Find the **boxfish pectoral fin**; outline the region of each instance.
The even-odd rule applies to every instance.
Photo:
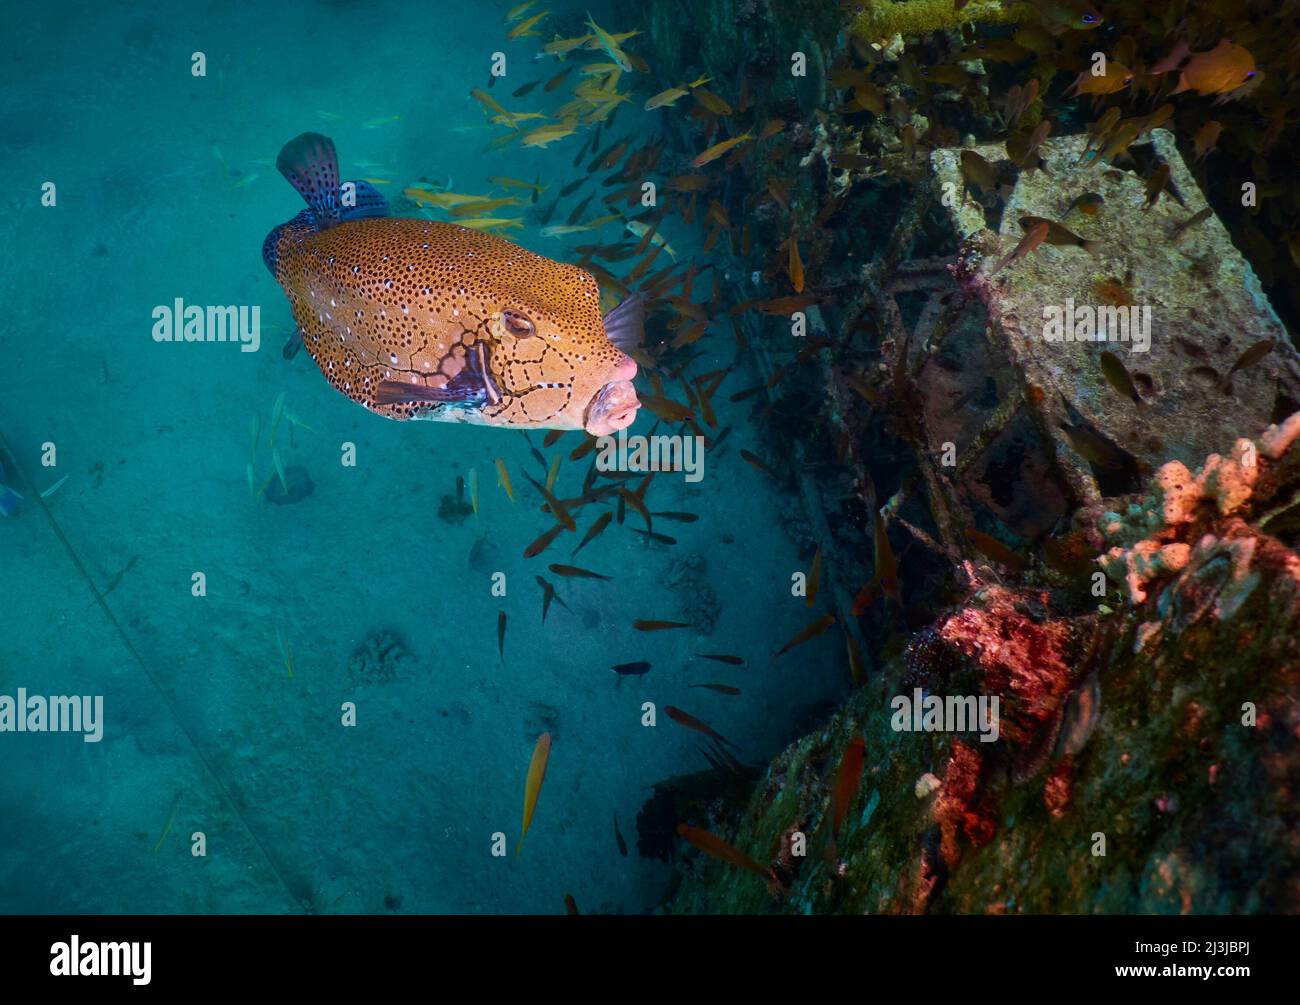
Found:
[[[644,337],[645,307],[645,298],[639,293],[635,293],[611,310],[603,320],[606,335],[611,343],[624,352],[629,353],[641,345]]]
[[[21,495],[12,489],[0,484],[0,516],[9,517],[17,510],[23,499]]]
[[[375,393],[374,398],[376,404],[428,403],[433,404],[473,404],[485,401],[486,395],[482,388],[449,385],[441,388],[395,381],[381,381]]]
[[[297,354],[302,347],[302,331],[296,327],[285,343],[282,349],[282,355],[285,360],[292,360]]]

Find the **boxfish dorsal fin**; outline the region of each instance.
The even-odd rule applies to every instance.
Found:
[[[346,221],[389,216],[389,207],[383,195],[370,183],[363,180],[344,182],[342,189],[343,193],[343,205],[340,212],[340,220]],[[348,186],[352,186],[353,205],[348,205]]]
[[[277,158],[276,167],[309,205],[316,226],[322,230],[342,221],[337,154],[332,140],[320,134],[308,132],[300,135],[287,143]]]

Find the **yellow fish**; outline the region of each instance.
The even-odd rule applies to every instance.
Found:
[[[522,22],[509,32],[507,36],[508,39],[515,39],[520,37],[533,36],[539,34],[531,29],[550,13],[548,11],[544,11]]]
[[[576,124],[574,120],[568,119],[561,123],[537,128],[524,135],[522,143],[525,147],[544,147],[558,140],[573,134],[576,130]]]
[[[605,51],[620,68],[626,71],[632,71],[632,63],[619,46],[619,40],[597,25],[588,13],[587,26],[591,29],[599,48]],[[637,32],[633,32],[622,35],[623,39],[631,37]]]
[[[541,184],[530,183],[506,176],[493,176],[488,178],[488,181],[493,184],[508,188],[517,188],[529,190],[542,193],[549,187]]]
[[[625,228],[631,233],[639,237],[644,237],[649,229],[645,223],[640,221],[629,221]],[[664,251],[668,253],[671,258],[675,260],[676,253],[667,242],[663,235],[656,233],[651,240],[653,244],[662,247]]]
[[[492,212],[503,207],[521,205],[520,200],[513,197],[505,197],[494,199],[481,199],[463,203],[451,209],[450,214],[454,217],[477,216]]]
[[[587,232],[593,229],[592,224],[580,224],[572,225],[563,224],[543,227],[539,234],[544,237],[559,237],[579,233]]]
[[[488,109],[503,117],[509,122],[513,123],[513,115],[506,110],[502,105],[480,88],[472,88],[470,94]]]
[[[549,55],[554,55],[561,59],[569,52],[592,41],[594,37],[590,33],[579,37],[565,39],[557,38],[543,47],[543,52]]]
[[[551,745],[550,733],[544,732],[537,739],[527,775],[524,798],[521,836],[516,848],[516,856],[520,853],[523,841],[529,828],[544,779]]]
[[[674,87],[660,92],[647,100],[644,106],[645,111],[660,107],[669,106],[690,92],[685,88]]]
[[[629,354],[642,341],[644,299],[633,296],[601,318],[599,287],[590,272],[533,253],[498,236],[451,223],[390,217],[384,197],[371,185],[355,181],[355,205],[344,206],[334,145],[326,136],[307,132],[286,144],[276,165],[308,204],[307,210],[271,231],[263,245],[263,259],[288,298],[306,349],[334,389],[374,412],[393,419],[424,419],[523,428],[583,429],[597,437],[630,426],[640,405],[633,383],[638,367]]]
[[[516,122],[539,119],[543,119],[547,117],[544,113],[536,112],[516,112],[503,115],[493,116],[489,121],[496,125],[509,125],[514,129]]]
[[[458,220],[459,225],[468,228],[481,231],[487,231],[505,229],[522,229],[524,222],[521,218],[473,217]]]
[[[503,459],[495,458],[495,464],[498,475],[498,484],[503,488],[512,504],[516,502],[515,495],[509,475],[507,467]]]
[[[403,190],[403,195],[413,200],[442,208],[447,208],[480,200],[482,197],[450,192],[437,192],[427,189],[416,187],[411,187]]]
[[[751,133],[747,132],[740,135],[713,145],[698,156],[692,161],[692,165],[697,168],[701,167],[713,161],[738,145],[754,139]]]

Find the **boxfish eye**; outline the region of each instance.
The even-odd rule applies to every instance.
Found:
[[[536,330],[533,322],[528,318],[520,313],[507,309],[503,314],[503,321],[508,331],[518,337],[529,337],[534,335]]]

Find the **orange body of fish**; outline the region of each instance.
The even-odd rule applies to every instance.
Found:
[[[270,233],[263,245],[264,261],[288,296],[303,344],[330,384],[352,400],[388,418],[453,421],[500,426],[580,429],[603,436],[633,423],[639,404],[632,382],[638,367],[626,351],[640,342],[644,303],[634,296],[601,318],[599,288],[591,274],[575,266],[547,259],[494,235],[443,222],[390,217],[382,195],[364,182],[339,183],[334,145],[327,137],[308,133],[286,144],[276,164],[310,207]]]
[[[1176,94],[1189,90],[1204,94],[1221,94],[1231,92],[1251,79],[1257,72],[1254,58],[1248,50],[1224,38],[1214,49],[1207,52],[1194,54],[1183,69],[1179,83],[1172,93]]]

